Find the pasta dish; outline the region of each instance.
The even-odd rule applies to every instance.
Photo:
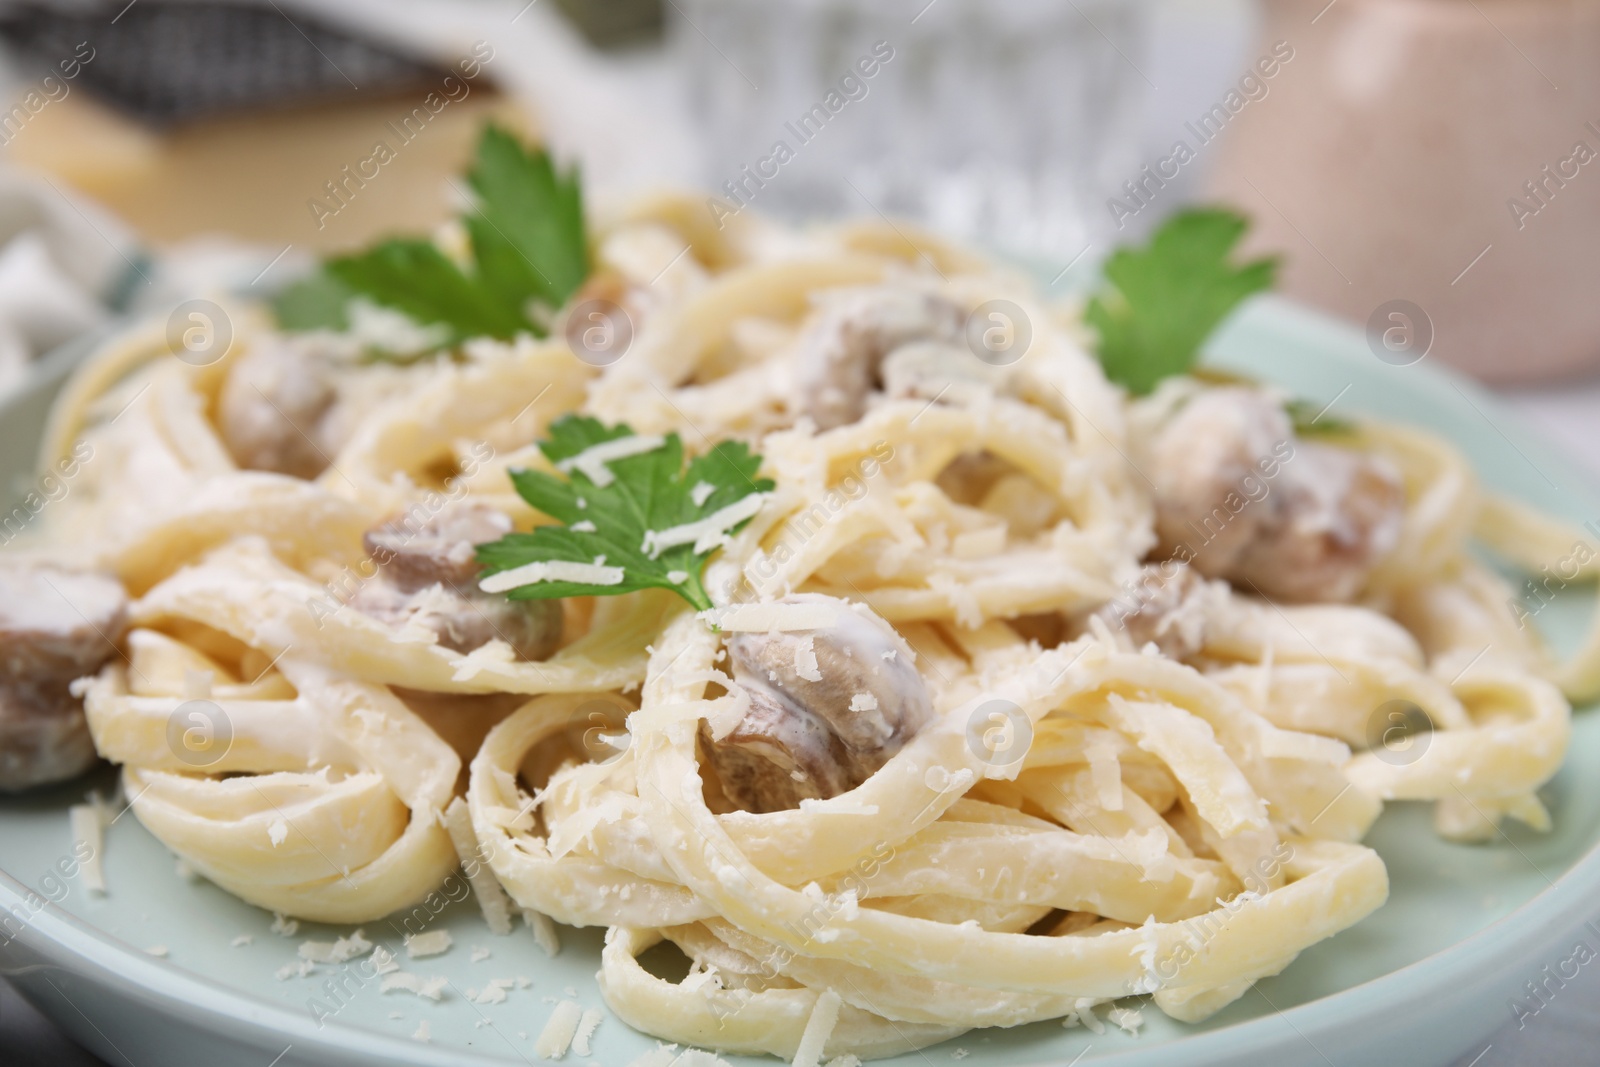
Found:
[[[795,1060],[887,1057],[976,1029],[1053,1019],[1099,1027],[1107,1003],[1140,994],[1177,1020],[1200,1021],[1385,903],[1387,870],[1362,839],[1388,801],[1430,800],[1438,833],[1464,842],[1491,838],[1505,819],[1549,827],[1537,791],[1563,762],[1572,705],[1600,689],[1593,647],[1558,663],[1474,545],[1535,572],[1583,535],[1483,490],[1450,444],[1406,426],[1305,418],[1273,387],[1200,369],[1131,391],[1103,372],[1081,307],[1049,301],[1032,278],[910,229],[879,222],[795,230],[743,215],[719,229],[695,198],[658,194],[591,223],[594,266],[543,337],[449,337],[359,301],[348,329],[282,333],[258,304],[225,303],[231,336],[212,362],[175,360],[163,322],[122,333],[78,370],[55,405],[41,463],[83,458],[68,495],[4,556],[8,782],[66,774],[96,755],[118,764],[137,819],[198,874],[259,907],[311,920],[358,924],[414,907],[464,862],[491,927],[604,926],[600,984],[607,1006],[628,1025],[674,1043]],[[665,940],[691,961],[682,981],[657,976],[638,957]],[[410,353],[372,359],[373,337]]]

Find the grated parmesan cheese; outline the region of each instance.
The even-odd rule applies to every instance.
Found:
[[[593,1055],[591,1046],[593,1035],[604,1017],[598,1010],[588,1009],[583,1014],[572,1042],[572,1048],[578,1055],[587,1057]]]
[[[454,799],[444,813],[444,823],[460,860],[467,871],[469,884],[491,931],[500,936],[508,935],[512,928],[512,909],[510,900],[489,865],[477,858],[480,850],[472,825],[468,804],[459,797]],[[488,957],[486,948],[481,958],[474,949],[473,961]]]
[[[404,943],[408,957],[412,959],[426,958],[443,954],[449,951],[453,944],[453,939],[447,930],[436,930],[412,935],[406,935]]]
[[[82,851],[88,852],[80,868],[85,889],[104,896],[107,890],[103,861],[105,824],[99,803],[82,804],[69,807],[69,823],[74,855]]]
[[[1159,992],[1163,984],[1156,964],[1159,947],[1159,941],[1154,914],[1148,916],[1140,928],[1139,942],[1131,952],[1144,970],[1143,976],[1132,984],[1132,992],[1138,994]],[[1156,829],[1155,834],[1160,835],[1160,831]]]
[[[503,593],[513,589],[546,581],[562,581],[589,585],[610,586],[622,584],[626,577],[624,568],[577,562],[557,560],[531,563],[491,575],[479,582],[479,589],[489,593]]]
[[[727,1062],[711,1052],[693,1048],[688,1048],[678,1055],[673,1061],[673,1067],[732,1067]]]
[[[536,942],[548,957],[554,958],[560,951],[559,938],[552,919],[533,909],[523,909],[522,914],[525,922],[532,932]]]
[[[794,657],[794,668],[797,676],[807,681],[820,682],[822,678],[812,636],[808,636],[796,642]]]
[[[231,943],[231,947],[244,947],[252,944],[254,940],[253,935],[245,934],[234,937]]]
[[[1078,998],[1075,1002],[1075,1008],[1064,1017],[1062,1022],[1063,1028],[1075,1028],[1081,1024],[1097,1035],[1102,1035],[1106,1032],[1104,1024],[1096,1015],[1093,1009],[1096,1002],[1091,998]]]
[[[575,470],[583,474],[597,487],[607,487],[615,481],[615,475],[606,464],[622,459],[654,451],[664,445],[666,439],[660,435],[631,435],[596,444],[575,455],[555,463],[556,468],[563,473],[569,473]]]
[[[1123,795],[1119,761],[1115,744],[1106,740],[1094,740],[1085,747],[1084,751],[1090,765],[1091,781],[1101,806],[1109,811],[1121,811],[1123,807]]]
[[[298,920],[289,919],[283,914],[275,911],[273,921],[270,927],[271,932],[285,938],[291,938],[298,933],[300,925]]]
[[[792,1067],[820,1067],[822,1051],[837,1024],[842,1002],[837,993],[828,990],[820,994],[797,1045]]]
[[[373,950],[375,946],[364,937],[363,931],[358,930],[348,938],[341,938],[334,942],[304,941],[298,948],[298,955],[303,959],[316,963],[340,964],[363,955]]]
[[[491,958],[492,953],[490,949],[484,946],[474,946],[471,951],[470,961],[476,963]]]
[[[412,1034],[412,1039],[420,1043],[431,1043],[431,1035],[428,1020],[424,1020],[419,1023],[418,1029]]]
[[[1108,1012],[1109,1020],[1131,1035],[1138,1036],[1143,1021],[1140,1010],[1118,1007],[1112,1007]]]
[[[766,494],[753,493],[721,509],[702,519],[672,527],[662,531],[646,530],[640,550],[654,559],[667,549],[691,543],[697,555],[730,542],[726,531],[756,514],[765,503]]]
[[[534,1052],[542,1059],[558,1059],[564,1057],[574,1038],[582,1018],[582,1007],[574,1001],[565,1000],[558,1003],[536,1041]]]
[[[853,712],[873,711],[878,709],[879,705],[877,698],[869,693],[855,693],[852,698],[849,709]]]
[[[268,837],[273,847],[278,847],[288,836],[288,826],[286,820],[279,818],[271,823],[268,829]]]
[[[145,950],[147,954],[157,958],[166,958],[170,952],[165,945],[154,945],[149,947]]]
[[[507,991],[514,987],[514,979],[492,979],[482,991],[468,990],[468,999],[479,1004],[497,1004],[505,1002],[507,998]]]
[[[646,1052],[632,1061],[627,1067],[671,1067],[677,1058],[677,1045],[658,1044],[656,1048]]]
[[[709,498],[716,491],[714,486],[704,481],[700,481],[693,488],[690,495],[693,503],[697,508],[702,507]]]
[[[432,1001],[440,1001],[449,982],[446,977],[440,976],[425,979],[413,973],[402,971],[397,971],[383,977],[380,987],[380,992],[385,994],[396,991],[405,991]]]

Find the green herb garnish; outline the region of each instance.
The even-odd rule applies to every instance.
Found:
[[[608,427],[592,418],[568,414],[551,425],[549,439],[539,443],[540,451],[566,478],[532,470],[514,470],[510,477],[523,500],[563,525],[542,526],[477,547],[487,577],[529,566],[528,582],[505,591],[512,600],[614,595],[652,587],[672,589],[700,611],[713,607],[701,578],[704,565],[728,535],[743,527],[775,483],[755,477],[762,461],[741,442],[726,441],[685,465],[681,441],[675,432],[661,437],[638,436],[626,425]],[[620,580],[599,583],[542,577],[536,564],[585,564],[620,569]],[[612,449],[594,449],[615,442]]]
[[[1326,414],[1326,408],[1305,400],[1295,399],[1287,402],[1285,408],[1296,434],[1301,437],[1316,436],[1334,436],[1352,433],[1355,429],[1354,423]]]
[[[544,314],[561,307],[583,282],[590,270],[581,191],[575,169],[560,174],[544,149],[526,150],[511,134],[491,124],[483,131],[467,180],[476,196],[476,208],[461,219],[471,242],[472,262],[465,270],[429,241],[415,238],[391,238],[362,253],[331,258],[318,272],[286,288],[275,304],[280,325],[287,330],[346,329],[348,301],[357,297],[403,312],[421,325],[445,325],[450,331],[449,344],[483,335],[506,340],[521,332],[545,336]]]
[[[1110,256],[1102,269],[1109,286],[1089,302],[1084,319],[1099,333],[1099,357],[1108,378],[1139,394],[1147,393],[1165,378],[1187,372],[1196,361],[1202,343],[1239,303],[1252,294],[1273,287],[1278,260],[1269,257],[1235,267],[1228,258],[1249,225],[1245,218],[1227,209],[1187,209],[1166,220],[1144,248],[1120,248]]]

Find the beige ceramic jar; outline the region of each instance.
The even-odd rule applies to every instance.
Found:
[[[1284,40],[1295,50],[1268,98],[1244,110],[1223,139],[1212,192],[1255,216],[1254,245],[1284,252],[1283,290],[1312,304],[1369,325],[1369,339],[1403,323],[1390,337],[1409,337],[1429,324],[1391,316],[1393,301],[1409,301],[1423,310],[1434,331],[1430,355],[1493,382],[1530,381],[1600,371],[1600,0],[1283,0],[1265,0],[1264,51]]]

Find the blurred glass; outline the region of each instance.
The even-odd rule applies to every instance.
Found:
[[[1104,202],[1137,167],[1138,125],[1146,82],[1138,67],[1148,26],[1144,6],[1132,0],[687,0],[674,0],[677,42],[690,79],[690,106],[705,138],[706,183],[732,205],[792,218],[883,213],[1020,256],[1050,260],[1071,259],[1111,230]]]

